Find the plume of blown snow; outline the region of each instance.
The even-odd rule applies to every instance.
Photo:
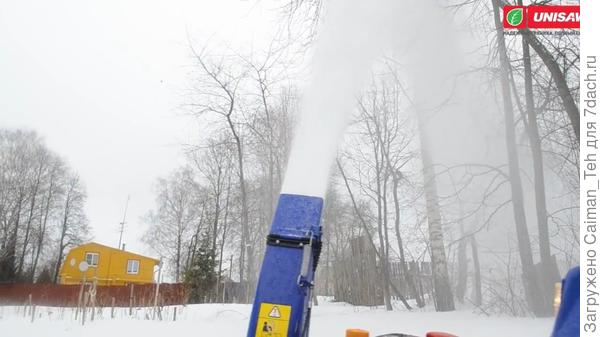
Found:
[[[400,1],[386,0],[369,1],[359,0],[333,0],[328,2],[324,21],[320,29],[312,62],[311,77],[302,98],[299,124],[295,132],[285,177],[281,192],[324,197],[332,164],[335,157],[338,143],[342,136],[355,105],[355,96],[360,90],[369,72],[370,65],[388,43],[393,35],[390,27],[395,26],[400,21],[403,14]]]

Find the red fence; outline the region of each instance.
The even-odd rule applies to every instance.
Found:
[[[43,284],[32,284],[14,283],[12,284],[0,284],[0,305],[20,305],[29,302],[29,294],[32,298],[32,303],[36,305],[53,306],[77,306],[81,285],[75,285]],[[147,306],[152,306],[154,303],[156,284],[132,285],[123,286],[97,286],[96,300],[97,306],[111,306],[114,298],[115,306],[125,307],[132,306],[136,307]],[[180,283],[174,284],[160,284],[159,289],[159,305],[175,305],[187,303],[187,292],[184,284]],[[91,286],[87,285],[86,290]]]

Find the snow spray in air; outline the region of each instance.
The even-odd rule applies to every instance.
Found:
[[[389,40],[386,36],[390,34],[389,26],[401,11],[397,1],[335,0],[327,4],[329,6],[316,42],[315,53],[312,62],[311,80],[304,89],[300,109],[300,120],[294,136],[286,173],[281,192],[323,197],[326,191],[331,166],[336,155],[337,147],[355,105],[356,96],[368,74],[373,58],[380,54],[385,40]]]
[[[321,249],[321,213],[331,165],[336,154],[337,145],[342,135],[355,102],[355,95],[359,90],[373,58],[379,52],[386,21],[395,17],[389,6],[379,6],[384,3],[393,3],[398,1],[333,0],[327,3],[328,7],[315,49],[311,81],[304,91],[299,124],[295,134],[282,191],[267,240],[267,245],[258,283],[247,336],[252,337],[272,336],[291,337],[308,337],[314,275]]]

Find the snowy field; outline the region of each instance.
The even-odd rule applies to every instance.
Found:
[[[168,313],[166,320],[162,321],[148,320],[144,318],[150,312],[144,309],[137,310],[132,318],[126,315],[126,309],[118,309],[114,319],[110,319],[110,308],[104,309],[94,322],[87,322],[83,327],[80,321],[74,321],[72,309],[52,308],[44,307],[36,308],[35,322],[31,324],[31,317],[23,317],[23,309],[15,307],[0,307],[0,337],[40,337],[47,336],[58,337],[101,336],[168,337],[173,336],[240,337],[245,336],[251,305],[233,304],[200,304],[178,307],[177,321],[172,321],[173,306],[165,309]],[[322,303],[314,309],[311,331],[311,337],[343,337],[346,328],[361,328],[369,330],[372,336],[392,332],[402,332],[424,337],[426,331],[434,330],[451,332],[461,337],[524,337],[549,336],[553,323],[551,319],[487,317],[467,311],[461,311],[446,313],[396,311],[392,312],[364,307],[356,307],[341,303]]]

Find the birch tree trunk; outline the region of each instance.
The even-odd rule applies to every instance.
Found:
[[[474,281],[474,285],[473,290],[474,294],[474,298],[473,300],[475,305],[480,306],[482,303],[482,294],[481,275],[481,271],[480,266],[478,249],[476,240],[475,235],[471,235],[470,239],[471,253],[473,261]]]
[[[455,309],[454,301],[448,274],[446,252],[445,254],[444,238],[439,205],[435,174],[431,157],[429,150],[429,146],[424,117],[421,112],[417,112],[419,137],[420,137],[422,166],[425,192],[427,218],[428,222],[429,246],[431,258],[434,290],[434,302],[437,311],[451,311]]]

